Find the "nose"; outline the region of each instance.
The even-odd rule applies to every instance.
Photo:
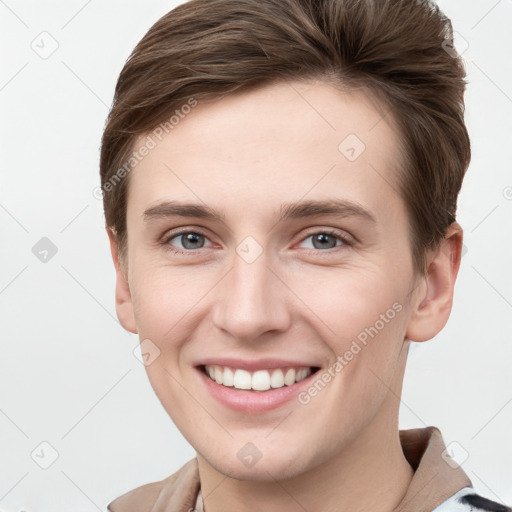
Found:
[[[214,305],[213,320],[216,327],[240,341],[248,341],[257,340],[267,333],[285,332],[290,326],[291,322],[290,303],[287,299],[289,292],[275,268],[270,268],[265,251],[254,261],[248,262],[235,253],[231,270],[217,286]]]

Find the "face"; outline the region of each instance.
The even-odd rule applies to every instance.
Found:
[[[397,392],[402,376],[397,377],[415,295],[410,293],[415,284],[405,205],[398,192],[396,171],[399,159],[397,133],[371,98],[363,92],[343,92],[323,82],[296,82],[271,85],[198,105],[151,149],[130,175],[127,215],[128,235],[126,284],[118,283],[118,314],[125,328],[138,333],[148,354],[147,371],[152,386],[169,415],[206,464],[234,478],[264,480],[270,475],[294,476],[320,465],[349,447],[363,432],[375,431],[398,412],[389,399],[391,389]]]

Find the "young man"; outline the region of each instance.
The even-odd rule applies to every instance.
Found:
[[[464,70],[451,48],[451,25],[432,2],[415,0],[195,0],[181,5],[159,20],[139,43],[121,73],[102,145],[101,174],[107,225],[117,274],[116,311],[124,328],[139,335],[149,379],[164,408],[198,454],[170,478],[132,490],[109,504],[110,511],[342,511],[346,510],[399,511],[511,510],[476,494],[467,475],[447,454],[441,434],[435,427],[399,431],[398,418],[402,381],[410,343],[429,340],[443,328],[449,317],[461,254],[462,230],[455,220],[457,196],[470,159],[470,145],[463,117]]]

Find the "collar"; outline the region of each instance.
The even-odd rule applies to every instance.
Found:
[[[462,469],[449,455],[439,429],[433,426],[406,430],[400,430],[399,435],[404,455],[415,471],[409,486],[402,500],[394,512],[430,512],[464,487],[472,487],[471,481]],[[189,461],[176,472],[164,480],[144,485],[126,493],[108,505],[109,512],[129,512],[135,510],[139,512],[186,512],[195,508],[199,512],[203,510],[197,459],[195,458]]]
[[[399,431],[400,440],[405,457],[415,472],[404,497],[394,512],[430,512],[440,505],[450,497],[464,487],[472,487],[472,483],[461,467],[450,457],[439,429],[433,426]]]

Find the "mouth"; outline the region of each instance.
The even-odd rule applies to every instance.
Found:
[[[303,366],[278,368],[260,369],[253,371],[228,366],[212,365],[200,365],[198,368],[212,381],[219,385],[233,390],[248,391],[258,393],[269,393],[273,391],[292,386],[304,380],[319,371],[320,367],[314,366]]]
[[[222,358],[215,357],[205,358],[194,366],[203,390],[220,405],[238,413],[249,414],[259,414],[266,413],[279,408],[286,404],[290,405],[297,401],[301,391],[312,385],[313,380],[322,367],[317,365],[308,366],[304,358],[293,360],[274,357],[255,359],[244,359],[226,356]]]

